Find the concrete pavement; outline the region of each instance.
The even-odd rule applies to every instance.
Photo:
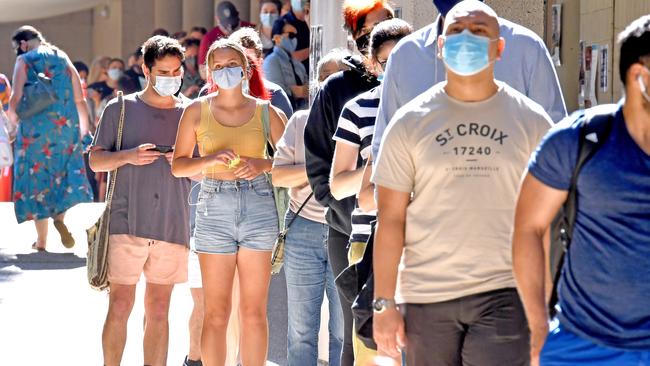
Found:
[[[29,248],[36,238],[33,223],[29,222],[18,225],[15,220],[12,203],[0,203],[0,365],[102,365],[101,333],[108,302],[106,293],[94,291],[87,285],[85,264],[86,248],[85,229],[95,221],[104,207],[100,204],[81,204],[71,209],[65,220],[78,243],[73,249],[66,249],[61,245],[58,234],[51,223],[47,248],[48,252],[35,252]],[[187,324],[193,303],[186,283],[176,287],[172,296],[170,312],[170,344],[167,365],[181,365],[189,344]],[[284,365],[286,361],[286,290],[283,276],[275,276],[272,280],[268,310],[270,334],[269,357],[270,364]],[[128,338],[122,365],[142,365],[143,282],[138,285],[136,304],[129,321]]]

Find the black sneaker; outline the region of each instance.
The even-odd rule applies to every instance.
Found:
[[[191,360],[186,356],[184,361],[183,366],[203,366],[203,365],[201,360],[196,360],[198,361]]]

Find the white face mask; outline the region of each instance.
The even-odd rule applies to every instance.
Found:
[[[182,76],[173,76],[169,77],[165,76],[155,76],[155,82],[153,85],[154,90],[160,95],[164,97],[171,96],[177,93],[181,86],[182,80]]]
[[[112,68],[107,71],[107,73],[108,77],[112,80],[116,81],[121,77],[123,73],[122,70],[121,70],[117,68]]]

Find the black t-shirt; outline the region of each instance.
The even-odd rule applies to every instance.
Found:
[[[144,74],[143,73],[139,73],[133,68],[132,68],[123,73],[127,76],[132,80],[134,85],[138,91],[142,90],[142,86],[140,80],[140,78],[144,78]]]
[[[296,51],[311,47],[310,46],[310,29],[307,23],[297,18],[293,12],[294,11],[289,12],[282,17],[290,24],[296,28],[297,32],[297,44]],[[305,59],[307,60],[302,61],[303,65],[309,74],[309,58]]]
[[[109,86],[105,81],[99,81],[101,82],[96,82],[89,85],[88,86],[89,89],[92,89],[96,91],[100,94],[102,100],[112,95],[114,91],[114,89]]]

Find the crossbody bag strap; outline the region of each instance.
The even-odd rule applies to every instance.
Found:
[[[122,91],[118,91],[117,94],[118,102],[120,105],[120,115],[118,125],[118,131],[116,143],[116,151],[120,151],[122,143],[123,130],[125,111],[125,105]],[[111,205],[115,187],[118,168],[110,172],[110,177],[106,201],[106,207],[110,210]]]
[[[291,66],[294,78],[294,80],[297,86],[301,86],[305,83],[301,80],[296,71],[295,66],[293,63],[292,55],[288,52],[285,50],[286,53],[289,57],[289,63]]]
[[[314,193],[312,192],[311,192],[295,213],[295,214],[287,225],[286,224],[285,232],[290,228],[292,224],[296,219],[308,202],[312,197]]]
[[[38,73],[36,71],[36,66],[34,62],[27,59],[27,57],[23,56],[23,61],[28,65],[27,69],[28,69],[33,73],[36,78],[36,81],[40,80],[39,79]],[[44,64],[46,61],[43,56],[43,60]],[[28,81],[27,79],[26,83]]]

